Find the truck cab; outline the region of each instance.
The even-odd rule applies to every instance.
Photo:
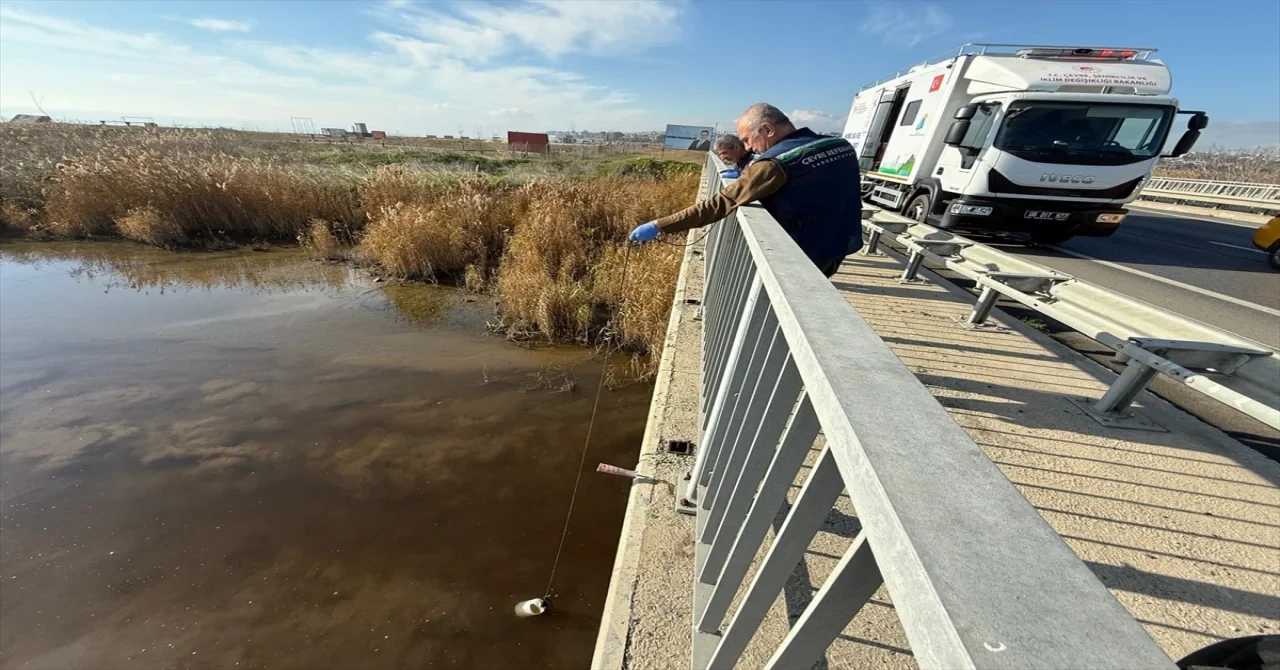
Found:
[[[1115,231],[1157,163],[1180,114],[1178,100],[1167,96],[1171,76],[1162,62],[1145,59],[1153,49],[1111,49],[1087,47],[1020,47],[1012,53],[992,52],[988,47],[1005,45],[966,45],[954,59],[919,66],[856,97],[845,137],[861,142],[864,196],[872,202],[942,228],[1020,233],[1042,243],[1058,243],[1076,235],[1107,236]],[[1188,152],[1208,120],[1204,113],[1192,112],[1187,130],[1169,155]],[[975,53],[966,52],[967,47],[982,47]]]

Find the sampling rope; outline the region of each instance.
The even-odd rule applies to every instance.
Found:
[[[569,528],[583,470],[591,439],[602,391],[606,383],[611,351],[607,348],[603,357],[601,374],[594,400],[586,437],[579,464],[571,498],[568,508],[564,525],[556,554],[544,594],[544,599],[549,599],[551,595],[551,589],[561,556]],[[627,244],[624,253],[619,291],[620,300],[625,295],[627,272],[632,244]]]
[[[700,242],[708,236],[711,232],[709,230],[696,239],[682,243],[665,241],[660,238],[655,238],[655,241],[665,245],[677,247],[686,247],[691,246]],[[692,236],[688,235],[685,240]]]

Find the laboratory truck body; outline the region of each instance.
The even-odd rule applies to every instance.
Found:
[[[1109,236],[1116,230],[1158,161],[1180,113],[1190,115],[1185,131],[1168,157],[1188,152],[1209,120],[1203,112],[1180,112],[1177,99],[1169,97],[1171,74],[1162,62],[1149,58],[1155,49],[1000,45],[966,45],[940,61],[926,63],[862,89],[855,97],[843,135],[858,150],[864,200],[945,229],[1021,232],[1042,243],[1058,243],[1076,235]]]

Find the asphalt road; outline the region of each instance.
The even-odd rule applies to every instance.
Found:
[[[1280,273],[1270,268],[1265,255],[1251,245],[1253,225],[1133,210],[1116,233],[1108,238],[1075,238],[1057,247],[1002,246],[1003,250],[1202,322],[1208,323],[1274,348],[1280,348]]]

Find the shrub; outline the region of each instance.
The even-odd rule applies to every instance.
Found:
[[[541,334],[550,339],[597,343],[643,353],[660,351],[682,249],[662,244],[631,248],[628,258],[624,238],[635,224],[675,210],[691,200],[697,177],[688,176],[660,181],[605,179],[585,183],[559,182],[530,185],[530,205],[510,243],[499,270],[496,288],[502,324],[515,336]],[[622,287],[622,261],[627,261],[626,288]]]
[[[371,220],[359,246],[362,254],[388,271],[401,277],[434,280],[458,280],[474,264],[473,281],[483,281],[497,264],[514,227],[518,211],[518,198],[481,179],[463,179],[450,186],[424,195],[416,202],[406,203],[402,201],[383,207]]]

